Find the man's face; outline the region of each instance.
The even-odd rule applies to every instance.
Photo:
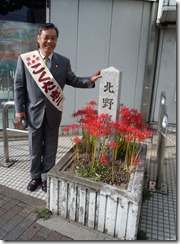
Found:
[[[53,29],[48,29],[46,30],[42,30],[41,34],[37,36],[37,41],[39,44],[41,50],[44,56],[46,56],[46,57],[50,55],[54,50],[56,46],[57,42],[57,35],[55,30]]]

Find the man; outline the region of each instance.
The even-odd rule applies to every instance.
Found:
[[[31,163],[30,170],[31,179],[26,188],[30,191],[34,191],[41,185],[43,191],[47,192],[47,172],[54,166],[55,162],[58,143],[58,136],[62,113],[62,90],[66,84],[78,88],[91,88],[95,87],[95,81],[101,76],[99,71],[90,77],[77,77],[71,69],[70,60],[67,58],[54,52],[57,42],[59,32],[56,26],[50,22],[40,27],[38,32],[37,41],[39,45],[39,49],[35,51],[22,55],[18,59],[16,73],[15,72],[14,94],[15,108],[16,112],[15,116],[20,121],[24,118],[27,120],[28,124],[30,163]],[[41,61],[46,57],[46,65]],[[32,55],[31,57],[27,55]]]

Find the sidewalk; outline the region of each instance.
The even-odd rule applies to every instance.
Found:
[[[139,229],[144,230],[147,234],[148,240],[176,240],[177,238],[176,210],[177,195],[176,190],[176,163],[176,134],[172,133],[168,133],[166,143],[163,168],[163,182],[167,188],[167,194],[156,191],[152,193],[152,197],[148,200],[147,200],[142,204],[140,220],[139,225]],[[156,158],[157,150],[157,136],[154,136],[152,143],[148,144],[147,160],[147,164],[146,168],[147,172],[147,178],[145,181],[145,187],[149,188],[149,181],[156,182],[157,166]]]
[[[0,239],[6,241],[14,241],[12,240],[27,241],[31,240],[34,241],[43,241],[72,240],[72,239],[58,232],[44,226],[38,223],[37,218],[36,209],[39,207],[45,205],[42,201],[32,197],[27,198],[24,194],[6,187],[0,186]]]
[[[0,240],[47,240],[51,241],[59,240],[63,241],[78,240],[117,240],[114,238],[109,238],[107,235],[95,232],[88,229],[77,224],[67,222],[58,216],[52,216],[47,220],[37,219],[36,209],[43,206],[46,206],[46,194],[39,189],[32,193],[27,191],[26,187],[29,180],[28,142],[25,137],[20,140],[9,140],[9,156],[10,160],[16,159],[17,161],[9,167],[0,167]],[[156,192],[152,192],[152,197],[142,203],[141,214],[139,224],[139,230],[145,231],[149,240],[177,240],[176,225],[176,133],[169,133],[167,138],[164,163],[163,180],[167,184],[168,194],[161,194]],[[148,187],[148,181],[155,181],[156,170],[157,164],[154,159],[155,159],[157,150],[157,136],[154,136],[153,140],[148,142],[147,163],[146,167],[147,171],[147,177],[145,181],[145,186]],[[57,157],[57,161],[61,159],[71,146],[71,143],[68,137],[64,136],[60,136]],[[2,162],[4,153],[3,148],[3,141],[1,136],[0,141],[0,159]]]

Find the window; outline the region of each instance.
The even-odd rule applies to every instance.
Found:
[[[45,0],[1,0],[0,17],[0,24],[1,28],[0,37],[0,129],[2,129],[2,110],[4,102],[11,100],[13,100],[13,88],[14,78],[18,56],[22,53],[24,53],[38,48],[36,39],[38,26],[46,22],[46,4],[49,4],[49,2]],[[9,116],[9,120],[11,123],[14,116],[13,110]]]
[[[46,19],[46,0],[1,0],[0,17],[1,20],[16,21],[26,22],[31,23],[45,23]]]

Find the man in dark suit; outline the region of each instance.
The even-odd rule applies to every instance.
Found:
[[[16,118],[20,121],[24,118],[28,121],[28,126],[30,162],[31,163],[30,170],[31,179],[26,188],[30,191],[35,191],[40,184],[43,191],[47,192],[47,172],[54,166],[55,162],[58,143],[58,137],[60,122],[61,122],[62,112],[57,109],[43,93],[33,78],[20,56],[17,63],[17,67],[15,75],[14,88],[14,96],[16,115],[15,113]],[[48,58],[46,65],[54,78],[57,82],[62,90],[66,84],[78,88],[91,88],[95,87],[95,82],[100,76],[100,70],[90,77],[77,77],[71,69],[70,60],[67,58],[54,52],[57,42],[59,32],[56,26],[50,22],[40,27],[38,32],[37,41],[39,45],[39,53],[42,59]]]

